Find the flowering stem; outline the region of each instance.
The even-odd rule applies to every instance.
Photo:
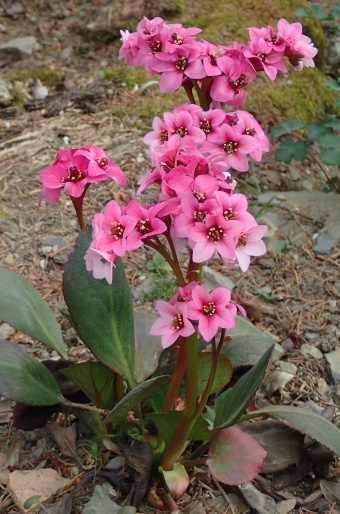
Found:
[[[72,202],[76,212],[78,222],[81,230],[85,230],[86,226],[83,215],[83,204],[84,198],[88,188],[89,188],[90,184],[87,184],[84,189],[82,195],[78,198],[70,196]]]
[[[177,263],[172,259],[158,238],[154,237],[155,242],[151,241],[151,238],[145,241],[145,245],[150,247],[159,252],[169,264],[178,282],[179,286],[183,287],[186,283],[181,270],[177,260]]]
[[[181,283],[179,282],[180,287],[181,286],[185,285],[185,281],[181,270],[177,254],[172,238],[170,234],[170,231],[168,231],[163,235],[165,235],[169,244],[171,251],[173,259],[174,266],[176,266],[176,268],[182,276],[183,282],[184,283]]]
[[[162,408],[162,412],[167,412],[173,408],[175,399],[178,394],[178,391],[186,368],[187,362],[187,353],[186,349],[187,339],[180,337],[179,343],[178,354],[175,367],[167,392]]]
[[[197,334],[196,332],[186,340],[186,346],[187,365],[186,380],[187,387],[186,392],[186,409],[182,413],[182,417],[173,435],[163,453],[161,464],[163,470],[172,470],[174,464],[180,456],[185,446],[196,419],[193,415],[196,409],[198,392],[198,364],[197,341]]]
[[[187,275],[186,277],[188,282],[197,281],[195,282],[200,282],[201,278],[202,266],[200,263],[195,263],[192,258],[192,250],[191,253],[188,268]]]
[[[193,84],[192,80],[188,78],[188,79],[184,81],[182,85],[186,93],[191,104],[196,104],[195,98],[194,98],[192,90],[193,88]]]

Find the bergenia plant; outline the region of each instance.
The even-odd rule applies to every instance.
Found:
[[[33,405],[37,416],[42,407],[58,405],[74,414],[90,427],[96,436],[106,436],[123,445],[134,439],[147,443],[152,458],[154,474],[161,476],[174,498],[181,497],[189,485],[188,471],[193,465],[205,464],[213,477],[226,484],[240,484],[251,480],[260,470],[267,453],[255,439],[235,426],[238,422],[262,416],[274,417],[322,442],[340,454],[339,431],[332,423],[314,414],[289,407],[269,407],[246,413],[247,409],[261,383],[271,358],[273,348],[269,348],[253,367],[232,387],[228,387],[234,369],[225,354],[238,312],[245,317],[245,310],[232,300],[230,290],[224,286],[209,290],[202,286],[202,267],[217,257],[226,267],[237,266],[246,273],[252,258],[264,255],[267,226],[259,224],[249,210],[246,196],[235,191],[237,174],[248,171],[250,158],[260,163],[263,153],[269,150],[268,139],[253,115],[237,108],[246,101],[245,87],[262,71],[273,81],[279,71],[287,72],[287,60],[299,71],[304,66],[314,66],[313,58],[317,52],[309,38],[303,35],[300,24],[279,20],[277,32],[271,27],[249,28],[249,43],[223,46],[196,39],[201,29],[168,23],[158,17],[151,20],[143,18],[134,33],[122,32],[121,59],[133,66],[144,66],[148,73],[159,76],[160,90],[165,93],[184,88],[189,101],[153,119],[151,131],[143,138],[151,161],[150,169],[139,181],[137,195],[125,206],[110,198],[103,211],[95,214],[88,229],[83,214],[83,200],[92,184],[111,178],[123,187],[128,183],[125,174],[102,149],[92,144],[79,148],[64,148],[59,151],[54,162],[39,174],[42,183],[40,201],[58,202],[62,189],[72,199],[81,231],[64,273],[64,294],[69,316],[79,336],[92,352],[94,360],[76,364],[66,360],[52,366],[50,361],[39,364],[11,343],[1,343],[0,394],[17,401],[13,418],[17,427],[28,428],[24,405]],[[160,298],[154,303],[158,316],[150,328],[146,341],[134,332],[133,309],[122,261],[128,252],[136,251],[145,245],[163,256],[177,281],[177,290],[169,301]],[[55,319],[34,289],[22,277],[2,268],[0,275],[5,293],[0,303],[0,317],[53,348],[65,359],[68,352]],[[153,204],[143,203],[143,192],[151,186],[159,192]],[[71,383],[72,397],[65,385],[66,377]],[[41,415],[39,423],[44,425],[47,416]],[[83,399],[75,399],[80,390]]]

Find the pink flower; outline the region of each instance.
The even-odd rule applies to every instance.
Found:
[[[136,223],[134,229],[128,236],[128,245],[134,249],[138,248],[143,245],[143,239],[149,238],[155,235],[163,233],[168,229],[165,223],[157,217],[158,213],[163,209],[165,203],[160,203],[151,206],[143,207],[137,199],[133,199],[126,208],[126,214],[134,218]]]
[[[222,214],[207,215],[205,219],[205,223],[197,223],[191,231],[189,236],[190,240],[194,242],[193,247],[193,261],[197,263],[203,262],[211,258],[216,250],[224,259],[234,259],[236,245],[234,239],[238,237],[242,230],[243,224],[237,221],[226,221]]]
[[[243,272],[247,271],[250,263],[250,256],[261,256],[266,252],[266,248],[265,243],[261,240],[267,231],[268,227],[265,225],[257,225],[252,227],[246,231],[241,233],[237,240],[235,254],[240,267]]]
[[[231,167],[238,171],[248,171],[249,165],[246,155],[256,149],[258,145],[256,139],[252,136],[242,134],[244,127],[243,125],[236,125],[232,127],[225,123],[220,127],[219,134],[213,137],[205,143],[202,149],[204,152],[209,151],[217,157],[227,163],[229,169]]]
[[[257,224],[254,218],[251,214],[247,212],[248,206],[248,202],[246,197],[242,194],[237,194],[229,195],[223,191],[219,191],[215,193],[215,197],[217,201],[223,212],[223,215],[226,221],[231,220],[237,220],[243,224],[243,231],[246,226],[250,228]]]
[[[187,47],[177,46],[175,52],[169,54],[169,60],[165,61],[154,62],[152,66],[152,70],[158,73],[161,73],[160,82],[160,88],[161,92],[173,92],[179,89],[185,77],[196,79],[202,79],[205,75],[205,71],[202,63],[199,58],[199,52],[191,47]]]
[[[104,252],[99,250],[91,245],[87,251],[84,258],[86,262],[86,270],[92,272],[95,279],[103,279],[105,278],[108,283],[112,285],[112,278],[113,268],[115,267],[115,263],[118,257],[114,253]]]
[[[40,179],[43,185],[41,195],[46,197],[46,199],[55,203],[59,200],[60,191],[63,187],[67,194],[75,198],[81,197],[86,187],[91,181],[88,175],[88,168],[89,160],[83,156],[75,156],[76,149],[63,149],[57,156],[54,164],[43,169],[40,173]]]
[[[289,24],[285,19],[280,19],[278,23],[278,34],[283,38],[286,43],[285,55],[287,56],[291,64],[299,71],[305,66],[314,67],[315,65],[313,59],[318,51],[314,46],[310,38],[302,34],[302,25],[299,23],[295,23]]]
[[[162,337],[161,343],[163,348],[166,348],[175,343],[179,336],[186,337],[191,335],[195,332],[195,328],[188,319],[187,312],[187,302],[177,302],[173,305],[162,300],[156,300],[156,308],[160,316],[154,323],[151,328],[150,333],[152,335],[161,335]]]
[[[206,289],[199,285],[196,285],[193,289],[191,294],[192,300],[188,305],[188,317],[194,320],[198,320],[198,327],[201,334],[206,342],[210,342],[215,336],[219,328],[233,328],[235,325],[235,316],[231,310],[228,307],[231,297],[231,292],[228,288],[218,287],[209,293]]]
[[[89,160],[88,167],[88,178],[89,182],[96,182],[105,180],[109,177],[113,178],[120,186],[125,187],[127,184],[127,180],[125,175],[121,168],[114,163],[111,158],[106,155],[103,149],[92,144],[90,144],[85,147],[76,149],[75,156],[81,155],[85,157]]]
[[[240,123],[244,125],[244,130],[243,134],[252,136],[256,139],[257,143],[257,148],[250,152],[251,156],[255,161],[260,162],[262,158],[262,152],[269,152],[269,141],[264,132],[262,128],[259,124],[251,114],[245,111],[237,110],[235,113],[238,118]]]
[[[175,114],[170,112],[164,112],[164,120],[168,128],[168,132],[170,136],[177,134],[179,135],[180,139],[182,139],[186,136],[191,138],[198,144],[205,140],[205,135],[196,125],[195,127],[193,118],[188,111],[183,110]]]
[[[123,214],[122,209],[113,199],[106,206],[103,214],[103,218],[101,221],[101,230],[98,230],[98,233],[96,237],[97,244],[97,248],[102,251],[108,252],[112,252],[118,256],[121,257],[125,255],[126,251],[132,250],[137,247],[133,244],[127,241],[127,237],[133,230],[136,224],[136,221],[133,217]]]
[[[176,236],[180,238],[185,238],[190,237],[191,230],[195,228],[195,223],[203,223],[208,214],[213,214],[217,207],[217,203],[214,199],[207,200],[203,202],[199,202],[190,192],[186,191],[183,195],[181,201],[182,213],[177,216],[174,221],[174,227]]]
[[[169,137],[168,128],[167,124],[160,117],[156,116],[153,120],[152,125],[153,130],[145,135],[143,139],[144,144],[149,145],[152,150],[163,144],[167,141]]]

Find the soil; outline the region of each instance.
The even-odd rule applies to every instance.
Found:
[[[64,195],[56,206],[44,202],[38,209],[39,185],[38,172],[52,162],[58,149],[64,146],[80,146],[91,142],[103,148],[128,175],[129,185],[124,193],[112,183],[101,183],[93,187],[86,203],[88,220],[113,197],[124,203],[134,194],[139,177],[150,167],[141,139],[150,128],[151,120],[136,118],[131,107],[135,103],[142,103],[147,92],[122,87],[102,78],[104,66],[117,61],[119,43],[106,28],[100,25],[109,3],[97,0],[94,6],[81,0],[48,2],[35,0],[31,2],[0,2],[0,43],[27,35],[36,35],[40,48],[33,56],[14,62],[0,62],[3,72],[27,70],[31,68],[43,68],[51,72],[48,97],[42,100],[33,97],[39,81],[17,79],[15,87],[18,102],[0,108],[0,233],[0,264],[25,275],[40,292],[56,313],[63,305],[61,283],[64,266],[78,230],[71,202]],[[328,408],[328,413],[338,425],[339,386],[335,387],[324,356],[318,361],[300,352],[302,343],[310,343],[324,354],[339,346],[340,250],[338,246],[329,257],[313,253],[314,235],[322,230],[324,220],[302,215],[283,203],[275,212],[281,221],[296,222],[286,239],[293,249],[284,255],[272,244],[265,256],[255,260],[245,275],[236,270],[228,270],[228,276],[236,283],[234,295],[247,309],[256,326],[271,334],[286,351],[282,359],[298,366],[296,378],[271,395],[263,389],[261,395],[274,403],[301,405],[311,399],[317,407]],[[239,181],[241,191],[248,194],[255,210],[259,209],[257,193],[269,190],[279,194],[285,191],[319,190],[327,179],[323,171],[333,176],[337,170],[324,169],[314,160],[294,165],[278,164],[272,154],[266,156],[260,166]],[[58,456],[57,469],[70,475],[71,463],[62,466],[58,449],[46,429],[28,433],[13,429],[10,423],[1,424],[2,452],[18,441],[20,457],[13,467],[34,467],[41,456],[37,442],[43,439],[44,452],[50,451]],[[190,492],[179,505],[184,512],[251,512],[251,510],[228,510],[228,493],[236,492],[211,482],[203,471],[197,471]],[[311,473],[289,484],[290,491],[297,498],[307,498],[318,486],[320,478],[340,477],[336,459],[326,470]],[[0,338],[12,340],[39,359],[46,359],[52,354],[27,336],[2,324]],[[129,257],[126,263],[127,274],[133,289],[138,286],[152,256],[151,252],[144,250]],[[63,327],[71,358],[82,359],[87,356],[87,350],[65,320]],[[337,512],[335,507],[321,496],[297,507],[293,512]],[[0,513],[18,513],[2,485],[0,492]],[[130,6],[132,11],[155,15],[154,7],[137,1]],[[207,499],[221,496],[227,504],[224,510],[209,506]],[[153,302],[138,298],[135,307],[153,310]],[[158,512],[145,503],[140,512]],[[227,270],[214,261],[213,268],[225,274]],[[82,504],[80,500],[74,512],[81,512]],[[256,485],[268,494],[263,482]],[[83,496],[91,496],[91,489],[86,489]],[[121,105],[127,106],[126,114],[122,115]],[[263,119],[270,119],[270,113],[265,113]]]

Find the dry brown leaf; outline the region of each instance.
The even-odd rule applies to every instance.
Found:
[[[76,422],[67,427],[64,427],[53,421],[49,426],[51,434],[58,446],[63,456],[68,457],[74,458],[76,453],[77,431],[77,427]]]

